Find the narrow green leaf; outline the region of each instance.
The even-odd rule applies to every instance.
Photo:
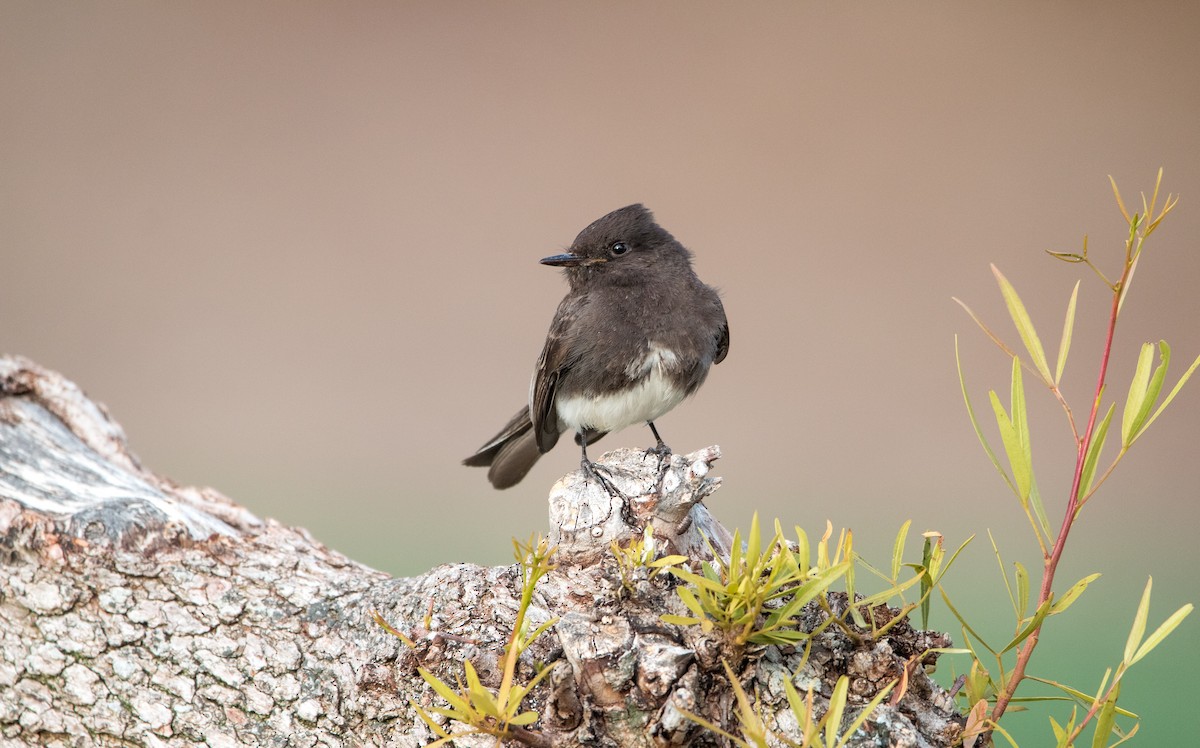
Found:
[[[417,648],[415,642],[403,633],[391,626],[382,616],[378,611],[372,610],[371,612],[374,622],[391,635],[401,640],[407,646],[412,649]]]
[[[1067,734],[1063,727],[1060,726],[1053,716],[1049,716],[1049,720],[1058,746],[1062,746],[1067,737]]]
[[[1149,577],[1136,612],[1134,622],[1128,637],[1122,660],[1126,665],[1131,664],[1133,658],[1142,642],[1144,636],[1149,609],[1152,585],[1152,577]]]
[[[1010,388],[1010,399],[1013,425],[1024,451],[1026,455],[1032,455],[1025,391],[1023,385],[1023,378],[1018,359],[1013,359]],[[1031,464],[1031,457],[1026,457],[1026,462]]]
[[[1101,574],[1097,573],[1093,573],[1079,580],[1065,593],[1054,602],[1051,608],[1049,615],[1056,615],[1065,611],[1086,589],[1089,584],[1100,578]]]
[[[1080,489],[1077,500],[1082,501],[1091,493],[1096,470],[1101,452],[1105,443],[1109,426],[1115,410],[1115,403],[1112,403],[1094,433],[1085,458],[1084,468],[1081,476]]]
[[[1062,336],[1057,356],[1054,383],[1057,386],[1061,380],[1070,347],[1073,331],[1077,299],[1080,281],[1077,281],[1075,285],[1068,304]]]
[[[1014,593],[1008,576],[1007,569],[994,537],[989,528],[988,534],[999,568],[1011,604],[1013,608],[1014,614],[1017,620],[1022,620],[1025,616],[1025,612],[1019,604],[1017,597]]]
[[[1126,448],[1131,444],[1138,415],[1146,399],[1148,386],[1150,378],[1150,368],[1153,357],[1153,345],[1149,343],[1144,343],[1141,349],[1133,378],[1130,384],[1122,420],[1122,443]]]
[[[1160,625],[1141,645],[1128,664],[1132,665],[1143,658],[1167,637],[1193,610],[1194,606],[1190,604],[1186,604],[1177,610]]]
[[[834,748],[843,748],[848,745],[856,732],[865,722],[878,705],[886,698],[896,685],[897,681],[893,680],[876,694],[862,709],[857,716],[842,733]]]
[[[1109,176],[1110,182],[1119,208],[1128,224],[1133,220],[1125,206],[1116,184],[1115,180],[1110,174]]]
[[[1135,723],[1131,729],[1119,740],[1111,745],[1109,748],[1116,748],[1134,737],[1137,733],[1140,727],[1140,723]]]
[[[1098,696],[1091,695],[1055,681],[1045,679],[1030,675],[1025,675],[1027,679],[1047,685],[1062,691],[1078,702],[1090,704],[1097,700]],[[1139,718],[1137,714],[1128,710],[1118,707],[1116,711],[1119,716],[1135,719]],[[1063,700],[1059,697],[1027,697],[1023,699],[1013,699],[1030,701]],[[1106,685],[1108,678],[1111,674],[1111,670],[1107,670],[1103,681]],[[1097,690],[1102,693],[1104,689],[1103,687]]]
[[[1112,734],[1115,720],[1116,703],[1120,690],[1120,683],[1115,683],[1098,714],[1092,742],[1092,748],[1106,748],[1109,736]]]
[[[1159,341],[1160,362],[1152,374],[1146,387],[1146,391],[1132,425],[1130,432],[1130,444],[1137,439],[1144,430],[1144,425],[1151,409],[1158,399],[1170,360],[1170,348],[1165,341]]]
[[[509,725],[524,726],[535,723],[539,716],[537,712],[532,711],[528,711],[515,716],[508,720]]]
[[[1028,623],[1005,647],[1000,654],[1004,654],[1018,646],[1034,632],[1039,628],[1046,617],[1049,613],[1052,606],[1052,600],[1047,600],[1040,605]]]
[[[1027,616],[1030,594],[1030,580],[1029,575],[1024,565],[1019,562],[1014,562],[1016,582],[1017,582],[1019,610],[1019,618],[1023,619]]]
[[[793,590],[793,597],[782,607],[772,612],[771,616],[776,616],[781,620],[789,618],[827,589],[839,578],[843,576],[853,564],[848,560],[835,565],[811,578],[801,585]]]
[[[797,549],[794,556],[798,564],[801,575],[806,577],[809,572],[811,557],[811,547],[807,533],[798,525],[794,527],[797,537]]]
[[[745,557],[750,564],[755,563],[761,555],[761,535],[760,531],[758,514],[756,510],[752,516],[750,529],[747,535]]]
[[[986,642],[970,625],[952,604],[944,588],[939,587],[943,600],[951,614],[956,618],[965,631],[975,638],[991,655],[996,656],[1000,654]],[[977,655],[974,659],[978,660]]]
[[[463,664],[467,680],[467,692],[471,703],[475,710],[498,720],[503,718],[503,713],[493,694],[483,686],[473,666],[469,660],[464,660]]]
[[[848,694],[849,680],[846,675],[841,675],[837,680],[831,694],[829,708],[824,718],[825,723],[824,734],[826,745],[831,746],[836,745],[843,714],[845,709]]]
[[[989,392],[989,396],[1005,450],[1013,475],[1017,496],[1023,507],[1027,507],[1031,478],[1030,471],[1025,459],[1025,452],[1016,428],[994,390]]]
[[[465,711],[471,710],[468,702],[457,694],[449,686],[439,679],[429,671],[419,667],[418,672],[425,681],[454,708]]]
[[[970,400],[967,387],[961,365],[958,346],[957,334],[955,340],[955,348],[956,364],[961,390],[971,424],[977,437],[989,459],[1008,487],[1016,494],[1017,490],[1012,481],[992,449],[983,433]]]
[[[1149,427],[1165,409],[1200,365],[1200,356],[1198,356],[1155,412],[1142,426],[1139,432],[1134,438],[1145,432]]]
[[[1031,319],[1016,290],[996,266],[991,267],[999,285],[1007,307],[1019,334],[1030,356],[1036,370],[1048,386],[1053,386],[1054,381],[1051,376],[1044,350],[1038,337]]]
[[[681,568],[677,568],[671,567],[668,571],[688,584],[692,585],[700,589],[721,593],[725,590],[725,586],[716,581],[704,576],[698,575]],[[680,591],[687,588],[679,587]]]
[[[688,609],[702,619],[705,615],[705,610],[691,589],[685,586],[677,587],[677,592],[681,600]]]
[[[971,318],[992,341],[1003,351],[1011,357],[1016,357],[1016,353],[1009,348],[998,335],[995,334],[966,304],[956,297],[951,299],[961,306]]]
[[[899,577],[902,563],[902,559],[907,537],[911,524],[911,520],[906,520],[902,525],[898,533],[894,542],[892,557],[891,578],[893,582]]]

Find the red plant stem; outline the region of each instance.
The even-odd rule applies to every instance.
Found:
[[[1050,598],[1056,569],[1063,552],[1069,532],[1074,522],[1078,504],[1078,499],[1086,456],[1092,440],[1111,353],[1122,293],[1128,278],[1130,264],[1127,262],[1121,278],[1116,287],[1099,372],[1095,395],[1088,422],[1082,439],[1078,444],[1077,460],[1070,494],[1062,525],[1051,552],[1044,557],[1044,569],[1038,601],[1039,608]],[[1003,715],[1024,675],[1028,663],[1039,639],[1041,627],[1039,626],[1023,643],[1019,649],[1016,662],[1005,687],[999,696],[989,718],[995,723]]]

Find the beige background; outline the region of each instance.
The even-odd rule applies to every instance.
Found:
[[[445,561],[504,562],[509,539],[544,527],[546,488],[578,461],[574,449],[558,448],[518,488],[499,494],[459,461],[498,429],[525,398],[528,377],[564,283],[535,260],[563,248],[594,217],[641,200],[696,254],[700,276],[722,290],[732,329],[732,351],[696,399],[659,421],[666,440],[680,451],[721,443],[726,487],[709,503],[728,524],[745,526],[752,510],[818,531],[826,519],[856,529],[861,551],[883,564],[899,523],[942,530],[954,542],[992,527],[1008,558],[1039,565],[1021,516],[982,454],[965,417],[954,368],[954,334],[959,333],[976,407],[986,412],[986,388],[1007,389],[1008,364],[949,299],[960,295],[1015,342],[987,263],[998,263],[1022,292],[1050,350],[1056,346],[1070,286],[1082,277],[1079,325],[1065,387],[1078,412],[1088,407],[1108,302],[1094,275],[1047,258],[1043,249],[1075,250],[1088,232],[1094,256],[1113,269],[1124,230],[1105,177],[1112,173],[1131,199],[1165,166],[1165,186],[1185,198],[1147,250],[1118,332],[1110,393],[1122,399],[1140,342],[1166,337],[1176,351],[1171,383],[1200,349],[1200,87],[1200,13],[1194,3],[563,3],[0,3],[0,347],[61,370],[110,407],[146,464],[181,481],[214,485],[259,513],[304,526],[350,556],[405,574]],[[1200,380],[1181,395],[1082,518],[1059,586],[1095,569],[1106,575],[1042,650],[1042,674],[1085,658],[1076,680],[1087,691],[1117,657],[1145,576],[1156,575],[1155,619],[1200,595],[1195,581]],[[1183,734],[1200,640],[1193,620],[1129,688],[1129,705],[1147,715],[1145,746]],[[1073,457],[1068,433],[1050,398],[1030,387],[1040,483],[1050,505],[1060,508]],[[994,595],[1000,582],[985,536],[970,547],[956,583],[966,601]],[[601,444],[648,446],[649,431],[631,428]],[[984,627],[1001,639],[1011,625],[1001,608]],[[1044,715],[1016,722],[1045,740]]]

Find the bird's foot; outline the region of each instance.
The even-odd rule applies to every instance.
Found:
[[[649,447],[644,450],[645,457],[656,456],[661,460],[664,460],[670,457],[673,453],[672,449],[660,440],[655,446]]]
[[[656,440],[656,445],[645,450],[644,454],[647,458],[651,455],[655,455],[659,458],[660,463],[673,454],[671,448],[663,441],[652,421],[648,421],[647,424]]]
[[[600,484],[603,489],[612,497],[626,499],[625,494],[618,489],[612,482],[610,478],[611,474],[608,468],[593,462],[589,460],[585,457],[581,462],[581,469],[587,480],[593,480]]]

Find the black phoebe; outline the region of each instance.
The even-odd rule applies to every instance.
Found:
[[[572,431],[582,449],[582,468],[594,475],[595,468],[588,459],[585,448],[609,432],[646,421],[655,437],[659,455],[670,454],[652,423],[700,387],[712,364],[720,363],[728,353],[729,327],[717,292],[700,281],[691,267],[691,253],[657,224],[644,206],[636,204],[611,212],[582,230],[566,253],[544,258],[540,263],[564,268],[570,288],[557,310],[531,382],[529,402],[503,429],[463,463],[469,466],[491,466],[487,477],[497,490],[519,483],[541,455],[551,450],[563,432]]]

